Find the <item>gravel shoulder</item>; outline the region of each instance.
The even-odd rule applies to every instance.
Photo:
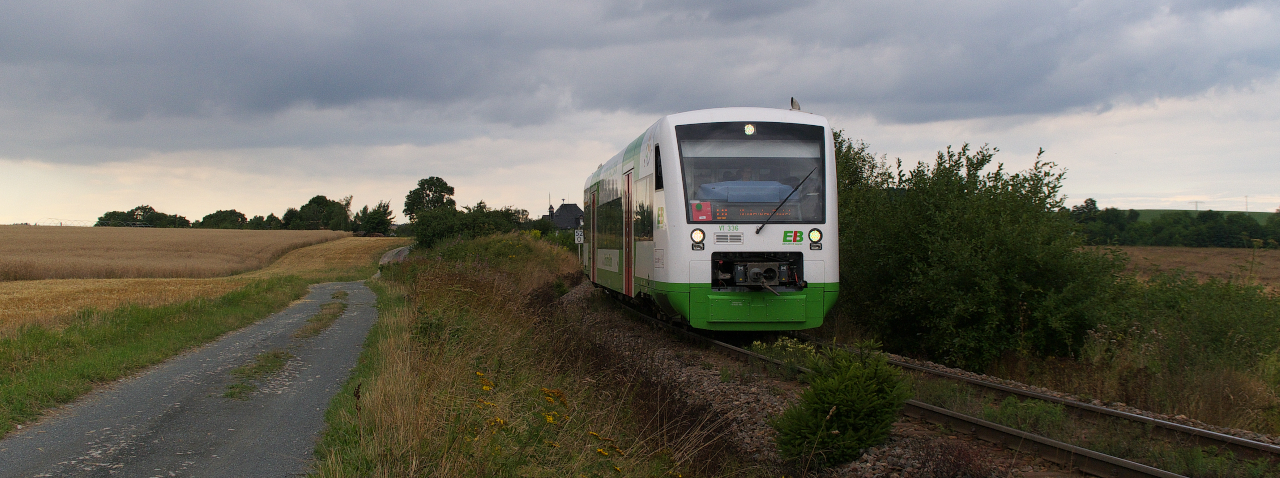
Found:
[[[662,389],[683,408],[702,414],[707,424],[704,428],[717,431],[710,437],[740,460],[780,472],[788,469],[776,452],[774,429],[767,423],[794,403],[805,387],[801,384],[751,372],[740,363],[716,352],[684,343],[633,318],[619,306],[596,307],[598,294],[589,283],[585,282],[560,299],[564,307],[581,311],[584,331],[589,342],[616,355],[617,361]],[[992,476],[1070,477],[1083,476],[1051,463],[904,416],[899,419],[885,444],[869,449],[855,462],[827,470],[820,477],[869,477],[948,476],[943,466],[956,463],[956,457],[989,470]]]
[[[355,364],[368,331],[377,318],[374,293],[360,282],[314,284],[307,296],[278,313],[202,347],[173,358],[134,377],[118,381],[54,411],[42,421],[11,433],[0,442],[0,476],[289,476],[308,472],[316,439],[324,425],[323,416],[331,398],[343,384]],[[223,397],[229,385],[237,381],[230,370],[253,362],[258,353],[286,350],[291,356],[282,369],[259,380],[254,391],[239,399]],[[297,339],[291,335],[339,291],[347,291],[347,309],[334,324],[313,338]]]

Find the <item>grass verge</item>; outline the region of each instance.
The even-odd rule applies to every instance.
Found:
[[[640,432],[651,418],[634,406],[637,389],[618,382],[619,373],[574,331],[577,321],[555,309],[556,290],[566,290],[578,267],[576,258],[548,244],[515,233],[456,243],[421,252],[407,263],[383,269],[383,279],[370,282],[378,297],[379,321],[368,336],[363,353],[345,388],[334,398],[326,415],[328,425],[317,448],[317,476],[681,476],[686,470],[680,450],[696,450],[694,436],[683,442],[656,432]]]

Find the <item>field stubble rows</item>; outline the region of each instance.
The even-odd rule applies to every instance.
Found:
[[[88,310],[109,310],[128,304],[150,307],[184,302],[195,299],[212,299],[242,287],[255,280],[295,275],[307,279],[341,279],[351,268],[368,265],[368,274],[372,274],[377,255],[389,248],[406,244],[408,240],[400,238],[344,238],[289,251],[267,267],[235,276],[197,279],[190,278],[57,279],[0,282],[0,337],[7,336],[24,326],[37,325],[58,328],[75,321],[78,314]],[[78,228],[43,228],[68,230]],[[204,231],[184,230],[199,233]]]
[[[223,230],[215,229],[123,228],[105,227],[95,228],[28,226],[0,226],[0,281],[55,279],[157,278],[202,278],[226,276],[262,268],[291,250],[337,239],[350,234],[339,231]]]
[[[1121,246],[1117,248],[1129,256],[1128,270],[1143,276],[1149,276],[1153,271],[1162,270],[1181,269],[1202,279],[1215,278],[1221,280],[1242,281],[1262,285],[1272,291],[1280,290],[1280,250],[1262,249],[1166,247],[1158,246]]]

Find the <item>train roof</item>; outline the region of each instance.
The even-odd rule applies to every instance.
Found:
[[[741,121],[760,121],[805,124],[827,127],[829,123],[825,117],[811,113],[801,111],[754,107],[725,107],[690,111],[668,115],[661,118],[651,126],[647,131],[665,123],[666,127],[673,127],[678,125]],[[594,172],[588,178],[586,184],[588,188],[599,178],[599,174],[608,166],[612,165],[623,158],[624,149],[605,162],[600,164]]]
[[[802,111],[752,107],[727,107],[692,111],[668,115],[658,122],[665,120],[672,125],[743,121],[765,121],[819,125],[824,126],[828,124],[826,118],[822,116]]]

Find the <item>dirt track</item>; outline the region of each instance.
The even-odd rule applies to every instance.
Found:
[[[374,294],[360,282],[315,284],[308,296],[283,311],[200,348],[173,358],[136,376],[118,382],[59,409],[41,421],[0,440],[0,476],[291,476],[307,473],[328,402],[348,377],[367,333],[377,317]],[[234,379],[230,369],[252,362],[258,353],[283,349],[293,355],[281,371],[264,378],[244,400],[223,397]],[[300,339],[291,336],[338,290],[348,291],[348,308],[334,324],[314,338]]]

